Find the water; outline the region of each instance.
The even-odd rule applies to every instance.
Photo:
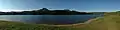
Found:
[[[31,23],[44,24],[67,24],[80,23],[88,20],[91,19],[98,17],[100,15],[0,15],[0,19],[2,20],[11,21],[15,21],[27,23]]]

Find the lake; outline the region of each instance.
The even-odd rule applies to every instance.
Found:
[[[99,15],[0,15],[0,19],[3,20],[10,21],[14,21],[26,23],[30,23],[43,24],[67,24],[80,23],[84,22],[90,19],[91,19],[101,16]]]

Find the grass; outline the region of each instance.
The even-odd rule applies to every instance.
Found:
[[[79,28],[84,29],[83,27],[79,27],[71,26],[51,26],[47,25],[35,24],[28,24],[17,22],[4,21],[0,21],[0,30],[77,30],[81,29]]]
[[[28,24],[17,22],[4,21],[0,21],[0,30],[120,30],[120,25],[119,27],[120,23],[120,15],[116,13],[105,13],[104,17],[96,19],[92,19],[93,21],[87,23],[79,24],[80,23],[76,24],[64,25],[49,25],[35,24]]]
[[[104,17],[96,20],[97,21],[93,21],[89,24],[87,25],[93,30],[120,30],[120,13],[112,12],[110,13],[105,13]]]

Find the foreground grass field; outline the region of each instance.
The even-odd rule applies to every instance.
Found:
[[[79,29],[83,30],[87,29],[83,27],[85,27],[84,23],[83,25],[71,26],[55,26],[43,25],[39,24],[41,25],[37,24],[26,24],[18,22],[12,22],[4,21],[0,21],[0,30],[81,30]]]
[[[96,30],[120,30],[120,13],[116,12],[113,12],[109,13],[105,13],[104,17],[96,20],[97,21],[94,21],[87,25],[91,28],[89,29]]]
[[[116,13],[106,13],[104,17],[95,19],[92,19],[93,21],[86,23],[73,25],[73,24],[66,26],[59,26],[49,25],[35,24],[28,24],[17,22],[12,22],[4,21],[0,21],[0,30],[120,30],[120,25],[119,27],[120,23],[120,15]]]

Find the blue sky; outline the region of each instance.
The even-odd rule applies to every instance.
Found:
[[[70,9],[80,11],[93,12],[106,12],[119,11],[120,9],[120,0],[0,0],[0,11],[5,11],[16,10],[27,10],[38,9],[42,8],[55,9]],[[8,10],[8,9],[9,9],[10,10]]]

